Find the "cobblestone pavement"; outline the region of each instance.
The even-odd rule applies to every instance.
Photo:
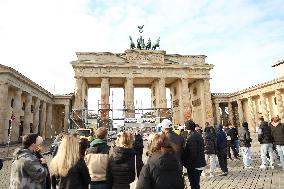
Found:
[[[259,169],[260,163],[260,158],[259,151],[260,147],[259,144],[254,144],[253,149],[253,167],[255,168],[249,169],[243,169],[243,164],[241,160],[228,161],[229,169],[229,175],[224,177],[220,176],[216,176],[211,178],[209,176],[205,177],[201,177],[201,189],[284,189],[284,171],[280,169],[277,165],[280,161],[276,161],[276,165],[274,170],[268,169],[265,170]],[[4,162],[4,166],[0,173],[0,189],[8,189],[10,174],[11,159]],[[216,175],[221,174],[219,167],[216,170]],[[45,156],[49,163],[52,156]],[[135,189],[135,183],[132,182],[131,189]],[[188,182],[187,178],[186,180],[187,184]],[[190,189],[190,186],[187,188]]]

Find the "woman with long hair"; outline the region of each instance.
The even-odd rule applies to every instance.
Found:
[[[155,135],[153,139],[152,143],[150,147],[150,152],[151,156],[148,160],[147,164],[144,165],[140,173],[136,189],[146,189],[144,188],[151,189],[184,189],[184,183],[182,177],[182,170],[180,169],[179,162],[175,155],[176,150],[174,149],[166,135],[162,134],[163,135]]]
[[[113,150],[111,154],[109,159],[109,163],[107,173],[107,180],[112,188],[113,189],[129,189],[130,187],[130,183],[134,181],[135,179],[135,153],[132,147],[133,143],[133,136],[131,133],[127,132],[123,132],[118,134],[118,137],[116,141],[116,145]]]
[[[52,175],[56,176],[56,179],[59,189],[87,189],[91,179],[85,161],[80,157],[79,148],[79,144],[77,138],[71,135],[65,135],[59,147],[58,151],[56,155],[52,160],[50,164],[50,170]],[[53,189],[54,187],[54,183],[52,183]]]

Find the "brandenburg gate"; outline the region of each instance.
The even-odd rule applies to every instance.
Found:
[[[79,110],[88,108],[88,88],[101,88],[101,99],[100,103],[102,108],[107,111],[101,111],[100,116],[102,120],[108,119],[108,110],[110,91],[110,87],[117,87],[124,88],[125,116],[127,118],[135,117],[134,96],[134,87],[146,87],[151,89],[151,100],[152,108],[167,108],[166,88],[169,88],[171,92],[171,99],[174,124],[182,124],[188,119],[192,119],[202,126],[207,121],[213,124],[213,120],[212,105],[210,87],[210,75],[209,71],[213,68],[212,64],[205,63],[206,55],[190,55],[166,54],[166,51],[160,50],[129,49],[122,53],[98,52],[76,52],[77,60],[70,62],[75,72],[76,85],[75,86],[75,97],[74,108]]]

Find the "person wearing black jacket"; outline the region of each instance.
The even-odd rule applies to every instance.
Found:
[[[142,158],[144,145],[143,144],[143,139],[140,133],[138,132],[136,132],[134,136],[134,142],[133,146],[135,153],[136,165],[136,169],[137,177],[139,177],[140,172],[144,164],[143,163]]]
[[[279,117],[275,117],[274,119],[273,117],[272,125],[271,130],[272,128],[272,135],[274,139],[274,142],[276,146],[278,154],[280,158],[280,162],[283,170],[284,170],[284,126],[281,122],[281,119]]]
[[[227,138],[227,157],[230,159],[232,159],[230,151],[230,148],[233,152],[233,155],[235,159],[239,159],[238,156],[239,156],[238,153],[236,143],[237,145],[238,137],[238,132],[236,128],[231,124],[226,128],[225,132],[226,130]]]
[[[210,126],[208,122],[205,125],[204,133],[203,136],[205,145],[204,150],[205,155],[205,159],[208,164],[209,161],[210,169],[210,177],[213,177],[214,175],[214,171],[216,167],[216,134],[215,129],[211,126]],[[202,174],[202,176],[205,176],[205,169]]]
[[[1,170],[3,166],[3,162],[1,158],[0,160],[0,170]]]
[[[112,189],[129,189],[130,187],[130,183],[132,183],[135,179],[135,153],[132,147],[133,143],[133,136],[132,134],[127,132],[123,132],[118,134],[118,139],[117,137],[116,145],[110,155],[107,172],[107,180],[110,185]]]
[[[266,156],[268,152],[269,154],[269,160],[270,166],[273,170],[274,168],[273,163],[274,163],[273,144],[273,139],[271,131],[271,127],[267,124],[269,123],[263,120],[265,119],[261,118],[260,119],[261,122],[258,131],[258,141],[260,142],[261,146],[261,160],[262,162],[260,168],[265,169],[266,167],[267,158]]]
[[[217,125],[216,128],[216,141],[217,155],[220,167],[222,171],[222,174],[219,176],[226,176],[228,174],[227,159],[227,139],[226,134],[223,130],[223,126],[221,125]]]
[[[168,138],[164,135],[156,135],[153,140],[150,151],[152,155],[148,160],[147,164],[144,165],[139,176],[138,183],[137,181],[136,189],[184,189],[184,183],[182,177],[182,172],[179,168],[179,163],[175,156],[175,150],[171,144]]]
[[[240,127],[239,132],[239,136],[241,149],[243,156],[244,169],[245,168],[252,168],[251,163],[252,165],[251,149],[251,145],[252,139],[250,137],[250,133],[248,128],[248,124],[247,122],[243,122],[242,127]]]
[[[190,184],[192,189],[200,189],[200,177],[202,172],[205,168],[206,164],[204,150],[204,142],[202,136],[198,133],[195,130],[196,125],[195,124],[192,120],[189,120],[185,122],[185,126],[187,130],[189,130],[190,133],[187,139],[185,147],[183,151],[182,158],[182,162],[183,166],[187,168],[187,171]]]
[[[59,189],[88,189],[90,184],[91,180],[88,169],[84,160],[80,157],[79,148],[79,144],[78,139],[71,135],[65,135],[62,140],[57,153],[51,161],[50,166],[50,171],[53,176],[56,177],[56,183],[52,183],[52,188],[56,188],[56,184]]]

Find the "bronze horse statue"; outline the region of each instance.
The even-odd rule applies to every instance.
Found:
[[[160,37],[159,37],[156,42],[152,47],[152,50],[156,50],[157,47],[161,48],[160,47],[159,43],[160,41]]]
[[[129,36],[130,40],[130,49],[135,49],[135,43],[133,41],[131,36]]]

